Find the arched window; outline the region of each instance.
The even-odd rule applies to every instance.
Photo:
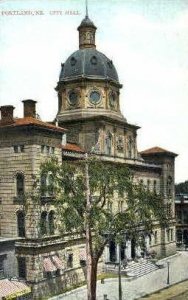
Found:
[[[22,198],[24,195],[24,175],[20,173],[19,172],[16,176],[16,193],[18,198]]]
[[[21,237],[25,237],[25,215],[23,211],[18,211],[17,214],[17,228],[18,236]]]
[[[40,228],[41,235],[46,235],[47,233],[47,211],[46,213],[45,211],[41,213]]]
[[[50,211],[49,214],[48,218],[49,226],[49,234],[53,235],[54,233],[55,228],[54,221],[54,211]]]
[[[44,173],[42,173],[41,176],[41,195],[44,196],[45,196],[47,191],[46,192],[47,186],[47,175]]]
[[[49,196],[53,196],[54,191],[53,184],[53,175],[51,174],[42,173],[41,176],[41,195],[44,196],[48,197]]]
[[[107,155],[111,155],[112,153],[112,135],[109,131],[108,133],[105,140],[106,152]]]
[[[171,176],[169,176],[167,180],[167,195],[168,197],[172,196],[172,183],[173,181]]]
[[[150,191],[150,180],[148,178],[147,183],[147,191]]]
[[[49,196],[53,196],[54,192],[53,179],[53,175],[52,174],[48,174],[47,179],[47,184]]]
[[[132,158],[132,154],[133,144],[132,137],[129,137],[128,140],[127,148],[128,158]]]
[[[157,184],[156,180],[154,180],[153,185],[153,191],[156,195],[157,191]]]

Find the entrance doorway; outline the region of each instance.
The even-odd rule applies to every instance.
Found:
[[[116,245],[114,241],[110,241],[109,247],[110,257],[110,262],[116,262],[117,258],[116,249]]]
[[[135,246],[136,248],[136,243],[134,238],[132,238],[131,243],[131,258],[134,259],[135,259],[136,255]]]

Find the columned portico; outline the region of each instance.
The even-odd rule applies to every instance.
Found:
[[[115,241],[110,241],[108,245],[106,245],[105,250],[105,262],[108,263],[118,263],[119,261],[119,255],[121,255],[121,259],[122,261],[125,259],[129,261],[144,256],[150,251],[151,237],[150,235],[144,235],[140,237],[143,239],[143,243],[144,243],[143,247],[137,243],[135,239],[125,238],[125,242],[121,244],[116,244]]]

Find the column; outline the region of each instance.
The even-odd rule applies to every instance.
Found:
[[[149,251],[150,249],[150,243],[149,236],[145,236],[145,239],[146,251]]]
[[[132,256],[131,258],[131,240],[127,240],[126,243],[126,253],[125,251],[127,259],[130,260],[131,260]]]
[[[109,245],[106,245],[105,250],[105,262],[109,262],[110,260],[109,247]]]

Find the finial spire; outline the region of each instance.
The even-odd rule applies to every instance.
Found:
[[[88,0],[86,0],[86,17],[88,17]]]

